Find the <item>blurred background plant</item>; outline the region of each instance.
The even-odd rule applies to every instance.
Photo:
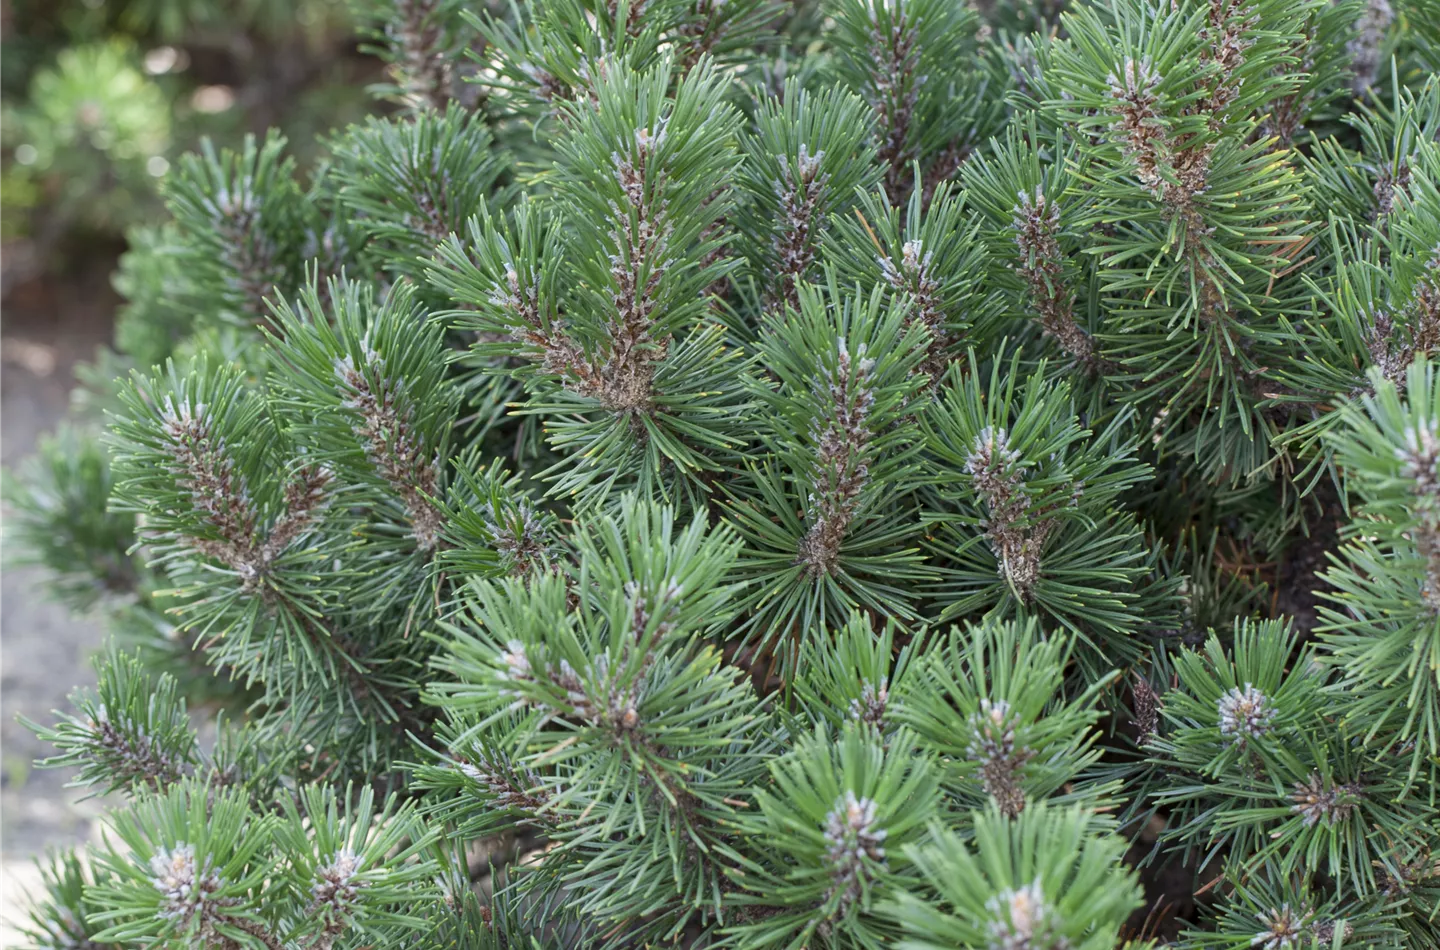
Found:
[[[156,220],[162,211],[155,186],[174,160],[206,136],[223,145],[249,132],[278,126],[295,143],[314,143],[318,132],[359,118],[372,104],[364,89],[377,64],[358,51],[350,12],[344,0],[17,0],[4,6],[0,50],[0,176],[4,299],[28,282],[93,267],[110,270],[127,230]],[[315,157],[301,150],[295,157],[302,163]]]

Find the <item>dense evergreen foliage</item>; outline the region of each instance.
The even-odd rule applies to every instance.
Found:
[[[269,948],[875,947],[1094,950],[1119,946],[1440,948],[1440,380],[1429,358],[1440,338],[1440,5],[1415,0],[994,0],[537,0],[521,5],[395,0],[357,10],[390,71],[384,115],[332,133],[317,169],[301,178],[278,135],[180,161],[163,184],[173,220],[125,258],[121,350],[95,371],[78,421],[11,490],[15,533],[72,604],[103,607],[116,630],[95,691],[41,731],[83,785],[118,796],[107,845],[55,859],[34,934],[40,946]]]

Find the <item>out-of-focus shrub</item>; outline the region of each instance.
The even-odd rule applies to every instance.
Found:
[[[117,231],[147,216],[156,206],[152,179],[168,171],[172,134],[171,105],[163,88],[145,73],[136,47],[124,40],[116,39],[62,50],[53,66],[42,69],[33,77],[26,100],[4,110],[3,141],[7,157],[3,208],[9,228],[23,227],[26,214],[43,208],[44,218],[30,222],[38,234],[58,226],[79,226],[105,231]]]
[[[29,278],[64,267],[100,242],[111,248],[124,231],[155,223],[160,208],[155,185],[176,157],[208,136],[221,145],[237,142],[247,132],[276,125],[302,141],[314,141],[316,132],[358,117],[369,107],[361,89],[376,67],[360,56],[346,0],[55,0],[20,0],[5,11],[0,51],[0,214],[5,244],[4,292]]]

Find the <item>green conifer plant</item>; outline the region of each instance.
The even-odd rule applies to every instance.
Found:
[[[1440,123],[1435,4],[1312,0],[1010,0],[971,7],[937,0],[537,0],[523,6],[394,0],[360,10],[391,73],[385,112],[325,139],[326,162],[301,178],[277,135],[182,161],[164,186],[173,221],[133,247],[123,266],[125,346],[92,373],[83,416],[10,491],[16,531],[71,603],[106,607],[116,629],[94,692],[40,731],[81,785],[119,797],[106,846],[56,858],[32,930],[36,945],[216,948],[987,948],[1440,948],[1440,383]]]

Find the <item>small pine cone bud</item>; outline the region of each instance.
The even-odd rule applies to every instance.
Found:
[[[986,907],[992,916],[988,926],[991,950],[1038,950],[1043,947],[1052,950],[1063,950],[1071,945],[1064,937],[1056,933],[1054,910],[1045,900],[1039,879],[1029,885],[1016,889],[1007,889],[988,901]]]
[[[872,724],[879,724],[883,722],[888,700],[888,688],[883,684],[878,688],[866,681],[862,687],[861,697],[850,700],[849,713],[851,719]]]
[[[312,908],[332,918],[346,914],[356,903],[361,889],[368,886],[368,882],[358,879],[359,857],[348,849],[340,849],[329,864],[317,869],[316,879],[311,888]]]
[[[533,672],[523,643],[517,640],[510,640],[500,655],[501,660],[505,666],[504,678],[515,681],[529,680],[533,678]]]
[[[1116,125],[1121,150],[1134,164],[1137,178],[1150,189],[1158,189],[1164,185],[1160,167],[1167,161],[1169,147],[1164,124],[1157,106],[1160,78],[1146,59],[1138,61],[1128,59],[1119,74],[1113,72],[1106,76],[1113,102],[1112,109],[1119,119]]]
[[[1008,434],[1005,429],[993,429],[987,426],[977,436],[965,464],[966,471],[974,478],[976,489],[994,505],[996,496],[1013,494],[1019,479],[1009,474],[1008,469],[1020,460],[1020,453],[1010,448],[1008,442]]]
[[[1363,792],[1356,783],[1327,784],[1318,773],[1313,773],[1305,783],[1297,783],[1291,797],[1293,812],[1302,816],[1305,825],[1312,826],[1323,821],[1332,824],[1345,820],[1354,811]]]
[[[976,759],[1010,756],[1014,751],[1014,730],[1009,703],[1002,700],[981,699],[979,710],[969,718],[974,734],[969,746],[969,754]]]
[[[1310,915],[1306,910],[1293,908],[1287,903],[1260,914],[1257,918],[1263,929],[1252,938],[1251,946],[1260,950],[1298,950],[1301,946],[1310,946],[1310,937],[1307,932],[1306,923]]]
[[[1255,739],[1270,732],[1276,713],[1265,694],[1246,683],[1243,689],[1233,688],[1228,691],[1218,700],[1219,724],[1220,732],[1229,744],[1243,744],[1249,739]]]
[[[872,799],[856,797],[853,791],[847,790],[826,817],[824,836],[828,845],[827,860],[830,865],[833,881],[826,899],[837,893],[841,895],[842,904],[848,905],[859,897],[861,890],[861,876],[866,873],[865,860],[883,864],[886,854],[883,844],[888,832],[877,825],[877,805]]]
[[[1030,750],[1016,746],[1015,719],[1008,703],[1002,700],[993,701],[985,699],[980,702],[980,709],[969,718],[973,732],[967,751],[972,760],[979,763],[984,788],[1005,814],[1013,817],[1023,811],[1025,803],[1024,791],[1020,779],[1020,770],[1033,754]]]
[[[152,876],[152,882],[162,896],[156,914],[164,919],[176,921],[182,929],[197,923],[201,926],[201,935],[208,935],[209,927],[220,908],[226,906],[229,901],[213,895],[223,886],[219,876],[213,871],[208,857],[203,864],[197,863],[193,847],[180,842],[175,848],[158,850],[150,859],[149,865]]]

